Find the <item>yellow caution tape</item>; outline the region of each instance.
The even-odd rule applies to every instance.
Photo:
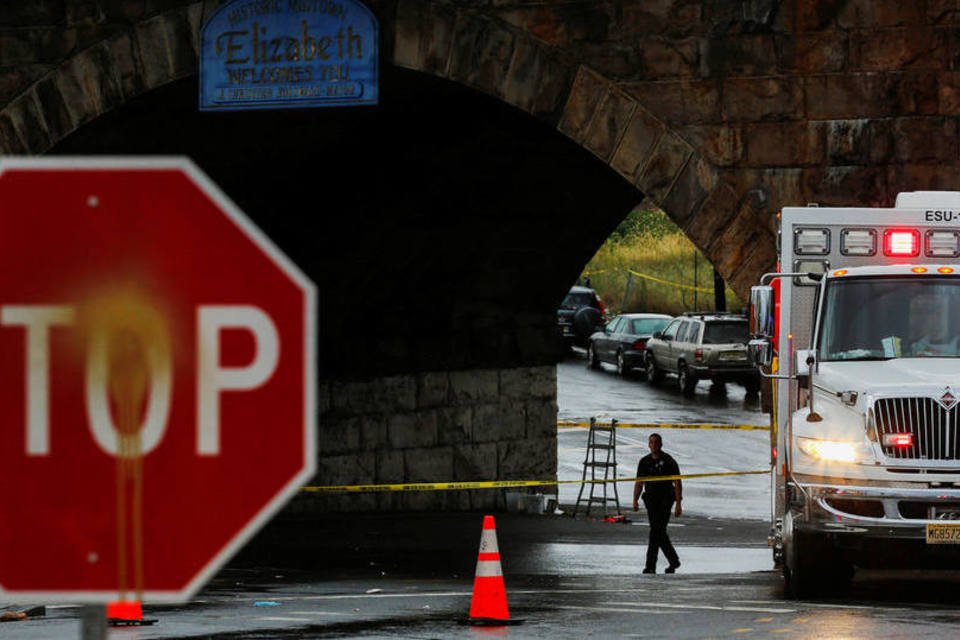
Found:
[[[740,430],[755,430],[770,431],[769,425],[739,425],[717,424],[682,424],[660,423],[627,423],[617,422],[617,428],[667,429]],[[558,428],[579,428],[590,427],[590,422],[572,421],[557,421]],[[609,425],[606,423],[597,423],[602,427]]]
[[[771,472],[768,468],[764,470],[720,472],[689,474],[684,474],[665,476],[646,477],[624,478],[619,478],[615,480],[600,480],[596,481],[586,480],[583,482],[634,482],[639,481],[648,482],[672,480],[678,480],[712,477],[727,476],[746,475],[767,474]],[[581,482],[579,481],[563,481],[566,482]]]
[[[462,490],[541,486],[553,484],[558,484],[558,481],[541,481],[506,480],[502,481],[447,482],[433,483],[414,483],[392,484],[320,486],[307,486],[301,487],[301,491],[312,493],[377,492],[447,490]]]
[[[633,482],[640,480],[647,482],[669,480],[741,475],[764,474],[769,472],[769,470],[719,472],[633,478],[622,478],[602,480],[515,480],[459,482],[419,483],[361,485],[311,486],[301,487],[301,491],[309,493],[348,493],[371,492],[391,492],[489,489],[546,486],[564,484],[600,483],[613,482]]]
[[[713,291],[713,288],[696,287],[673,282],[654,277],[649,275],[640,273],[629,269],[627,269],[628,273],[638,277],[659,283],[679,288],[700,292],[709,293]]]

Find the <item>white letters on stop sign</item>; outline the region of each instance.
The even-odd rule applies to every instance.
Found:
[[[256,388],[265,382],[274,374],[279,358],[279,335],[275,325],[267,314],[254,306],[201,306],[198,310],[198,326],[197,415],[198,419],[197,452],[202,455],[218,455],[220,448],[219,394],[221,390],[248,390]],[[246,367],[221,367],[220,362],[220,343],[219,334],[222,329],[245,329],[254,334],[256,346],[254,360]]]
[[[27,455],[47,455],[49,451],[49,333],[51,326],[72,324],[74,317],[73,308],[65,306],[25,306],[0,306],[0,325],[24,326],[26,330],[26,365],[25,369],[27,432]]]
[[[268,381],[276,371],[280,353],[280,339],[275,323],[263,309],[247,305],[202,305],[197,308],[196,406],[197,450],[198,455],[218,455],[220,451],[220,396],[223,391],[252,391]],[[50,386],[57,383],[50,380],[50,332],[55,327],[70,327],[75,321],[76,309],[68,305],[0,305],[0,326],[25,328],[26,452],[28,456],[45,456],[50,454]],[[85,397],[89,426],[97,445],[111,456],[119,455],[118,431],[110,412],[108,383],[109,375],[107,334],[93,330],[87,349]],[[172,356],[168,342],[149,344],[146,354],[150,383],[146,411],[139,429],[141,454],[145,455],[159,445],[166,430],[172,402],[173,378]],[[244,366],[221,366],[221,333],[224,329],[249,331],[255,340],[253,361]]]

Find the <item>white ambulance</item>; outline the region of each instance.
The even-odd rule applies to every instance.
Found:
[[[898,195],[894,208],[788,207],[780,214],[779,273],[767,274],[751,294],[751,356],[757,365],[772,371],[771,458],[773,473],[771,542],[776,563],[782,566],[788,595],[797,597],[835,593],[848,584],[856,567],[960,568],[960,240],[960,192],[911,192]]]

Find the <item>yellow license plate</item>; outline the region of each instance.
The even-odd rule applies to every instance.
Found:
[[[926,526],[926,540],[927,544],[960,544],[960,522],[954,523],[928,523]]]

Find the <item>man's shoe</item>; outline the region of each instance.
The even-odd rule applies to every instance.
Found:
[[[642,573],[645,574],[654,574],[656,573],[655,568],[652,568],[648,567],[643,569]]]
[[[675,564],[671,564],[665,569],[665,573],[671,574],[675,573],[677,568],[678,568],[682,565],[681,564],[678,560]]]

